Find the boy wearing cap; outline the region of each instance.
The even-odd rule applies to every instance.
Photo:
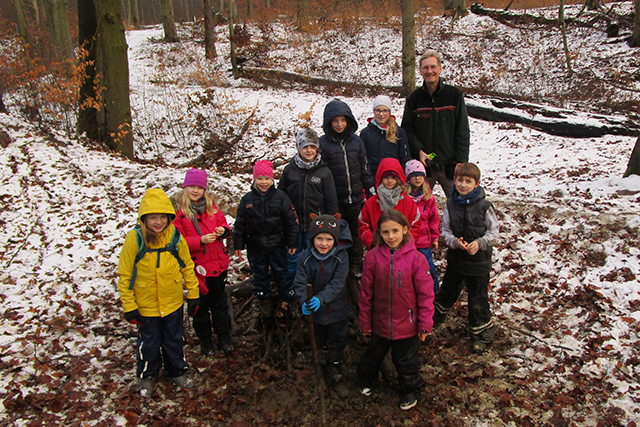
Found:
[[[297,153],[285,168],[279,182],[278,188],[286,193],[290,197],[298,217],[300,224],[297,252],[288,256],[288,270],[292,277],[295,277],[298,254],[309,245],[309,229],[311,222],[310,214],[321,215],[325,214],[334,215],[338,213],[338,201],[333,176],[324,159],[319,152],[318,134],[312,129],[303,127],[296,132],[295,139]]]
[[[398,159],[403,169],[407,161],[411,160],[411,155],[408,140],[404,129],[398,127],[395,116],[391,112],[392,103],[390,97],[383,95],[379,95],[374,99],[373,106],[374,117],[368,119],[368,124],[362,131],[360,136],[364,143],[366,149],[369,166],[372,176],[376,175],[379,163],[384,158],[390,157]]]
[[[270,298],[271,292],[270,283],[272,274],[277,285],[279,295],[285,302],[289,303],[295,300],[295,293],[293,289],[293,279],[287,271],[287,253],[295,254],[297,246],[299,225],[294,208],[287,194],[273,186],[273,165],[268,159],[255,162],[253,173],[254,181],[250,191],[241,200],[237,210],[233,236],[235,255],[241,260],[241,252],[246,246],[248,259],[253,275],[253,291],[260,304],[261,314],[266,321],[273,315],[273,308]]]
[[[349,322],[350,307],[347,296],[346,278],[349,272],[349,262],[346,250],[353,243],[347,222],[330,215],[319,215],[311,219],[310,232],[311,245],[300,254],[294,284],[296,294],[302,306],[302,314],[313,315],[315,337],[319,348],[328,348],[326,375],[330,383],[339,382],[342,378],[341,364],[346,346]],[[307,284],[312,284],[314,296],[307,302]]]
[[[404,192],[405,174],[398,160],[394,158],[386,158],[381,161],[376,174],[376,182],[377,184],[376,195],[367,200],[358,218],[359,226],[359,236],[366,248],[371,250],[374,246],[374,240],[373,236],[377,228],[378,220],[382,212],[387,209],[393,208],[403,213],[408,220],[411,227],[410,231],[415,241],[419,237],[420,231],[420,215],[416,203]]]

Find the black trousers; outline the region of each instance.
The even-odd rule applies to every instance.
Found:
[[[342,361],[347,342],[349,323],[348,317],[340,321],[326,325],[314,323],[314,329],[316,341],[319,348],[327,347],[328,351],[328,357],[330,362],[334,363]]]
[[[350,272],[361,273],[362,271],[363,257],[364,251],[363,246],[358,234],[359,226],[358,217],[362,209],[363,203],[358,201],[357,203],[347,204],[339,204],[339,212],[342,218],[348,223],[351,235],[354,244],[347,250],[349,257]]]
[[[376,380],[382,363],[390,348],[392,352],[392,360],[398,375],[398,381],[402,395],[406,396],[410,395],[418,397],[425,382],[419,372],[419,339],[417,335],[409,338],[398,340],[389,340],[381,337],[375,334],[371,334],[371,339],[365,351],[361,357],[357,370],[360,383],[362,387],[371,387]]]
[[[225,289],[227,277],[226,271],[218,276],[206,277],[206,286],[209,291],[206,295],[200,295],[200,306],[196,314],[193,318],[192,323],[195,332],[200,340],[210,340],[212,336],[212,328],[218,337],[230,334],[232,326],[231,319],[229,314],[228,297]]]
[[[456,303],[462,291],[466,285],[468,296],[468,317],[471,337],[472,341],[479,341],[487,343],[492,342],[495,330],[491,317],[488,295],[489,274],[474,276],[464,275],[450,269],[447,269],[443,279],[440,291],[435,297],[434,304],[435,308],[434,317],[434,323],[441,323]]]
[[[271,294],[271,275],[277,285],[279,295],[287,302],[295,301],[295,291],[293,287],[293,278],[288,271],[287,258],[287,248],[284,246],[265,254],[247,249],[247,255],[253,276],[252,279],[253,292],[256,298],[260,300],[269,298]]]
[[[138,334],[136,348],[137,363],[136,374],[137,378],[144,378],[156,376],[164,363],[165,374],[169,377],[177,377],[183,375],[188,368],[183,351],[183,337],[184,333],[183,320],[183,306],[165,317],[143,317],[143,324],[138,327]]]

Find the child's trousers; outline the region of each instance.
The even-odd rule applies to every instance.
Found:
[[[298,242],[298,246],[296,252],[292,255],[287,253],[288,271],[292,278],[295,278],[296,273],[297,269],[297,262],[298,256],[305,248],[309,247],[309,243],[310,235],[309,231],[304,231],[300,230],[299,235]]]
[[[366,349],[361,358],[357,368],[359,381],[362,387],[367,387],[371,388],[377,378],[382,362],[390,348],[392,352],[392,360],[397,372],[401,392],[403,396],[412,396],[417,398],[420,394],[424,383],[423,379],[419,372],[419,339],[417,335],[409,338],[398,340],[389,340],[381,337],[375,334],[371,334],[371,339]]]
[[[418,251],[424,255],[428,262],[429,267],[432,279],[434,283],[434,294],[438,294],[440,285],[438,277],[437,270],[433,261],[432,252],[430,248],[418,248]]]
[[[316,341],[319,348],[327,347],[329,362],[334,363],[338,363],[342,361],[347,342],[349,323],[349,319],[348,317],[343,320],[328,324],[327,325],[315,323],[314,325],[314,329]]]
[[[200,295],[200,305],[198,310],[192,321],[193,327],[196,334],[200,340],[210,340],[212,336],[212,328],[218,337],[230,334],[232,326],[231,319],[229,313],[228,298],[225,289],[227,276],[227,272],[225,271],[218,276],[206,277],[206,285],[209,291],[206,295]]]
[[[166,317],[143,317],[144,323],[138,327],[138,333],[136,349],[137,361],[136,376],[141,379],[156,376],[164,363],[165,374],[170,378],[182,376],[188,368],[183,351],[183,337],[184,333],[183,322],[183,306]]]
[[[488,292],[489,274],[474,276],[464,275],[447,268],[440,291],[435,297],[434,304],[435,309],[434,316],[434,325],[442,323],[447,314],[452,310],[466,284],[468,296],[468,316],[471,338],[473,342],[478,341],[486,343],[491,343],[493,339],[495,331],[491,316],[488,298]]]
[[[278,288],[278,292],[285,301],[290,302],[295,299],[295,292],[293,286],[293,279],[290,275],[287,268],[287,250],[284,246],[265,254],[255,251],[247,250],[247,256],[249,261],[253,276],[252,282],[254,295],[259,299],[265,299],[269,297],[271,293],[270,283],[272,274]]]

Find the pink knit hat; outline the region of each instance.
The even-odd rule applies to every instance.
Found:
[[[186,174],[184,181],[182,185],[182,189],[188,186],[197,186],[202,188],[207,189],[207,173],[205,170],[195,169],[189,169]]]
[[[260,160],[255,163],[253,170],[253,180],[261,176],[265,176],[273,179],[273,166],[271,161],[267,160]]]

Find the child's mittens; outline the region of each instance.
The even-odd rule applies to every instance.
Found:
[[[197,312],[200,305],[200,298],[196,298],[192,299],[187,299],[187,312],[189,316],[194,317]]]
[[[199,293],[201,296],[206,295],[207,295],[209,291],[206,285],[206,278],[200,274],[196,273],[196,278],[197,276],[198,282]]]
[[[138,325],[142,325],[144,322],[142,317],[137,309],[134,310],[129,312],[125,312],[124,314],[125,316],[125,320],[130,323]]]

